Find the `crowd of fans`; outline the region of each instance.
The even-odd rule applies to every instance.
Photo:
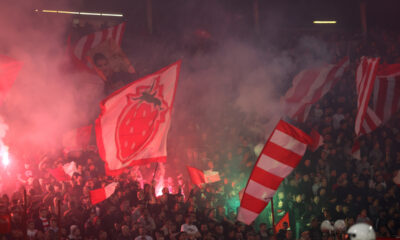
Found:
[[[381,56],[383,62],[392,63],[399,62],[400,51],[399,46],[400,34],[372,30],[367,38],[339,38],[329,35],[320,37],[330,45],[335,61],[346,55],[351,57],[351,66],[337,86],[313,107],[307,121],[302,127],[306,130],[316,129],[324,137],[324,145],[314,152],[308,150],[299,166],[284,181],[275,197],[275,217],[277,221],[288,212],[290,220],[285,229],[275,232],[270,217],[261,216],[253,225],[248,226],[236,221],[239,193],[245,185],[257,157],[256,146],[263,143],[263,128],[266,122],[265,117],[240,113],[233,104],[226,106],[225,112],[220,114],[214,122],[205,124],[200,115],[187,122],[183,136],[169,136],[169,158],[165,166],[167,175],[162,179],[164,183],[159,193],[156,187],[160,177],[152,178],[154,166],[134,167],[115,177],[105,176],[103,164],[95,150],[65,153],[49,153],[35,163],[26,164],[18,177],[18,189],[11,194],[4,194],[0,200],[0,239],[115,239],[119,240],[132,239],[168,239],[172,240],[193,239],[219,240],[224,239],[341,239],[341,233],[320,231],[320,223],[326,220],[333,222],[343,219],[348,227],[356,223],[363,222],[372,225],[380,238],[400,236],[400,188],[391,180],[400,166],[400,115],[393,116],[391,120],[372,133],[360,137],[361,159],[355,159],[350,150],[355,142],[354,121],[356,111],[355,70],[359,56]],[[199,168],[220,171],[221,182],[205,185],[201,188],[191,184],[188,175],[173,170],[176,165],[191,165]],[[71,161],[77,162],[78,171],[70,181],[59,182],[47,170]],[[89,192],[117,180],[118,186],[114,194],[106,200],[96,205],[91,204]],[[208,54],[201,49],[195,53]],[[213,126],[218,123],[225,127]]]

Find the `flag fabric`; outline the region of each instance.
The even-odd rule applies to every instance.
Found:
[[[393,181],[396,185],[400,187],[400,170],[397,170],[397,171],[393,179]]]
[[[369,107],[367,107],[365,114],[364,120],[360,128],[360,135],[367,134],[373,131],[382,124],[382,120],[377,116],[374,110],[373,110]]]
[[[238,194],[239,196],[239,200],[241,201],[243,197],[245,188],[244,188],[240,190]]]
[[[4,100],[6,96],[6,95],[11,88],[19,72],[22,67],[22,63],[14,59],[7,56],[1,55],[0,56],[0,105]]]
[[[103,201],[109,198],[115,191],[118,184],[117,182],[113,182],[105,186],[105,187],[93,190],[90,191],[90,197],[92,205],[94,205]]]
[[[281,120],[277,125],[266,144],[255,165],[249,179],[242,198],[237,219],[246,224],[251,224],[267,205],[275,193],[283,179],[290,174],[302,158],[308,146],[312,142],[311,138],[301,130],[286,122]]]
[[[283,98],[284,106],[284,110],[287,116],[300,122],[304,122],[305,121],[312,106],[315,103],[329,91],[333,88],[336,83],[340,80],[345,70],[349,65],[349,59],[346,57],[337,64],[330,64],[322,67],[311,69],[307,69],[299,73],[293,80],[292,87],[288,90]]]
[[[87,59],[88,52],[92,49],[96,47],[100,44],[105,42],[109,40],[113,40],[120,46],[122,41],[122,37],[125,29],[125,22],[117,25],[109,28],[86,35],[81,38],[73,45],[69,47],[72,57],[75,63],[82,68],[90,71],[94,73],[93,63]]]
[[[288,226],[289,229],[290,227],[289,214],[287,211],[286,213],[279,221],[275,226],[275,233],[278,233],[280,229],[285,229],[284,223],[286,222]]]
[[[134,74],[135,70],[131,63],[125,54],[117,43],[112,39],[108,40],[89,50],[86,55],[86,59],[92,64],[94,71],[106,82],[110,76],[106,76],[111,72],[116,73],[125,73]],[[103,58],[106,62],[101,63],[97,65],[96,61],[96,56]]]
[[[67,181],[71,180],[72,177],[75,172],[79,172],[77,170],[76,164],[73,160],[72,162],[67,163],[62,166],[57,167],[59,168],[51,169],[49,170],[50,174],[59,181]]]
[[[400,64],[392,64],[390,65],[378,65],[377,70],[376,77],[372,94],[371,99],[371,107],[367,107],[364,120],[361,126],[361,134],[365,134],[369,133],[373,131],[382,124],[386,122],[399,110],[400,106]]]
[[[104,160],[107,175],[117,175],[123,172],[125,168],[136,165],[147,164],[153,162],[165,162],[167,154],[166,148],[167,138],[171,120],[171,114],[181,62],[177,62],[141,79],[135,81],[118,90],[101,102],[101,113],[96,121],[96,138],[100,156]]]
[[[92,125],[87,125],[89,126],[86,126],[69,131],[63,135],[63,147],[69,151],[80,151],[86,149],[90,142],[91,135],[92,131]]]
[[[312,151],[316,151],[319,147],[323,145],[323,137],[314,129],[313,129],[310,134],[310,136],[312,140],[312,145],[311,143],[310,148]]]
[[[217,171],[207,170],[202,173],[204,173],[205,181],[206,183],[210,183],[217,182],[221,180],[219,174],[219,172]]]
[[[197,185],[199,187],[206,183],[211,183],[220,181],[220,177],[218,172],[216,171],[209,171],[211,170],[203,171],[193,167],[187,166],[188,172],[193,184]]]
[[[400,64],[393,64],[389,65],[383,65],[378,68],[372,96],[372,107],[378,118],[382,120],[382,122],[387,122],[391,117],[395,113],[399,110],[400,106]]]
[[[353,145],[351,150],[351,154],[354,159],[361,160],[361,158],[360,145],[358,140],[356,140]]]
[[[355,122],[355,131],[358,137],[361,133],[361,128],[363,121],[364,123],[365,116],[370,98],[374,85],[376,77],[377,68],[379,63],[379,58],[370,58],[362,57],[360,62],[357,68],[356,75],[356,90],[358,95],[357,99],[357,103],[358,109]]]

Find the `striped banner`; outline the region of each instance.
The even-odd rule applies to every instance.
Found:
[[[310,137],[299,129],[282,120],[277,125],[275,129],[271,135],[258,159],[249,179],[242,198],[237,219],[246,224],[251,224],[267,205],[275,193],[284,178],[289,175],[298,164],[306,151],[307,147],[312,141]]]
[[[108,40],[114,40],[119,47],[122,41],[122,37],[125,29],[125,22],[117,25],[103,30],[86,35],[77,41],[72,47],[70,46],[71,55],[76,63],[83,68],[92,72],[94,72],[94,68],[92,63],[86,58],[89,50]]]
[[[299,73],[293,80],[292,87],[288,90],[283,98],[285,114],[291,118],[301,122],[305,121],[312,106],[329,91],[333,88],[336,83],[340,80],[345,70],[349,65],[349,59],[346,57],[337,64],[330,64],[319,68],[307,69]]]
[[[355,130],[357,137],[361,132],[361,126],[364,121],[370,98],[373,88],[376,76],[377,69],[379,62],[379,58],[370,58],[362,57],[356,72],[356,88],[358,96],[357,103],[358,109],[355,122]]]

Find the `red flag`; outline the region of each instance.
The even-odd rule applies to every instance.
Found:
[[[286,230],[284,226],[285,221],[286,222],[288,226],[288,228],[290,228],[289,213],[287,212],[280,220],[275,226],[275,232],[277,233],[282,229]]]
[[[90,191],[90,195],[91,203],[94,205],[103,201],[107,199],[114,193],[116,188],[118,184],[117,182],[114,182],[107,185],[103,188],[97,189]]]
[[[246,224],[251,224],[267,205],[275,193],[283,179],[291,173],[298,164],[305,152],[308,144],[312,142],[311,138],[301,130],[282,120],[277,124],[258,159],[247,184],[241,203],[238,214],[238,220]]]
[[[76,64],[83,68],[92,72],[95,72],[92,64],[87,58],[88,52],[100,44],[110,39],[116,42],[120,46],[122,41],[122,37],[125,29],[125,22],[117,25],[103,30],[86,35],[77,41],[73,46],[69,46],[71,53],[73,59]]]
[[[335,65],[330,64],[323,67],[311,69],[307,69],[299,73],[293,80],[292,86],[286,93],[283,100],[285,105],[285,109],[286,115],[301,122],[305,121],[311,108],[312,104],[316,103],[323,96],[340,80],[343,73],[350,63],[347,57]]]
[[[96,132],[97,144],[101,158],[105,161],[106,173],[109,175],[119,175],[126,167],[154,162],[165,162],[167,154],[166,149],[167,136],[171,120],[171,114],[181,62],[179,61],[139,80],[133,82],[118,90],[101,102],[101,107],[102,111],[96,122]]]
[[[376,75],[377,68],[379,63],[379,58],[371,58],[362,57],[356,72],[356,88],[358,96],[357,102],[358,110],[355,123],[355,131],[357,136],[360,135],[362,123],[364,122],[365,115],[368,105],[374,84]]]
[[[359,140],[356,140],[353,145],[351,151],[352,157],[355,159],[361,160],[360,145],[358,141]]]
[[[63,144],[64,148],[70,151],[80,151],[86,149],[90,142],[90,139],[92,131],[92,125],[88,125],[90,126],[86,126],[72,130],[68,132],[63,135]]]
[[[3,102],[7,93],[11,88],[22,66],[22,63],[15,60],[9,57],[2,55],[0,55],[0,104]]]
[[[400,187],[400,170],[397,170],[396,174],[393,179],[393,182]]]
[[[313,129],[310,134],[310,136],[312,140],[312,145],[311,143],[310,147],[312,151],[316,151],[319,147],[323,145],[323,138],[317,131]]]
[[[207,183],[211,183],[220,181],[220,177],[218,172],[214,171],[202,171],[198,169],[193,167],[187,166],[188,171],[191,179],[193,183],[194,184],[200,187],[201,187],[202,184]]]
[[[51,175],[59,181],[67,181],[71,180],[72,177],[75,172],[77,172],[76,164],[73,160],[72,162],[67,163],[54,169],[50,169],[49,171]]]

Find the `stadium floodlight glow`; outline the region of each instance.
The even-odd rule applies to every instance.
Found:
[[[73,11],[55,10],[42,10],[36,9],[34,10],[35,12],[48,13],[66,14],[79,15],[94,16],[98,16],[115,17],[123,17],[123,14],[117,13],[109,13],[91,12],[81,12]]]
[[[101,13],[97,13],[87,12],[81,12],[78,14],[83,15],[88,15],[101,16]]]
[[[335,24],[338,22],[334,20],[317,20],[312,22],[315,24]]]

